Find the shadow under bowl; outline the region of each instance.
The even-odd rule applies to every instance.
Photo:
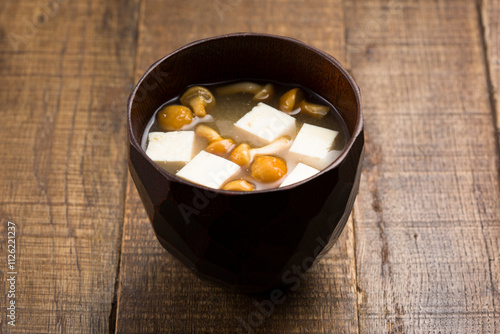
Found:
[[[321,51],[291,38],[253,33],[238,33],[200,40],[179,49],[154,63],[139,81],[129,98],[128,107],[129,169],[158,240],[165,248],[201,277],[241,292],[258,293],[277,287],[297,284],[305,271],[332,247],[342,231],[351,211],[358,190],[364,147],[363,127],[360,92],[353,79],[335,58]],[[232,192],[212,189],[190,183],[164,171],[146,155],[140,144],[147,124],[157,109],[165,102],[180,95],[188,85],[205,84],[239,79],[265,80],[299,84],[308,88],[334,105],[346,123],[350,139],[340,157],[328,167],[312,178],[283,188],[250,192]]]

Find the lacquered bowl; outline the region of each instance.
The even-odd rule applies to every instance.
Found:
[[[239,33],[205,39],[187,45],[162,58],[151,66],[137,84],[128,101],[129,169],[156,235],[161,245],[199,276],[230,288],[245,292],[263,292],[275,287],[297,285],[306,270],[331,248],[341,233],[351,211],[358,189],[364,145],[360,92],[353,79],[337,60],[327,54],[292,38],[250,33]],[[351,138],[338,159],[314,177],[284,188],[251,192],[233,192],[211,189],[185,181],[163,170],[147,156],[141,146],[141,140],[147,124],[156,110],[165,102],[179,95],[190,85],[228,81],[238,79],[266,80],[300,84],[317,93],[334,105],[344,119]]]

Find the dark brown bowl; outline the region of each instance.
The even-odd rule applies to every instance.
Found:
[[[297,286],[306,270],[332,247],[343,229],[350,213],[358,190],[364,143],[360,93],[353,79],[335,58],[325,53],[291,38],[251,33],[239,33],[210,38],[192,43],[164,57],[151,66],[133,90],[128,103],[129,169],[159,242],[198,275],[211,281],[245,292],[262,292],[278,286]],[[180,94],[188,85],[218,82],[245,78],[300,84],[319,94],[336,107],[346,123],[351,137],[342,155],[327,168],[312,178],[287,187],[248,193],[216,190],[190,183],[166,172],[146,156],[140,144],[146,125],[159,106]]]

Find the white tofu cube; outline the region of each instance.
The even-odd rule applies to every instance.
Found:
[[[225,182],[236,174],[240,170],[240,166],[228,160],[205,151],[202,151],[197,155],[186,165],[179,171],[176,175],[186,180],[208,187],[219,189]]]
[[[299,161],[305,164],[320,170],[324,168],[334,161],[339,154],[339,151],[331,150],[333,144],[338,132],[336,131],[320,127],[305,123],[300,130],[290,149],[290,153]]]
[[[173,132],[150,132],[148,137],[149,141],[146,153],[153,161],[162,162],[179,162],[186,163],[190,161],[194,156],[200,152],[203,147],[202,139],[196,136],[194,131],[177,131]]]
[[[298,163],[296,167],[288,174],[283,182],[280,186],[280,187],[284,187],[291,184],[304,180],[320,172],[320,171],[314,168],[309,166],[302,163]]]
[[[237,129],[239,129],[242,134],[242,139],[246,140],[255,145],[260,146],[268,144],[283,136],[289,136],[294,139],[296,132],[296,122],[295,118],[270,106],[260,102],[251,111],[246,114],[234,124]]]

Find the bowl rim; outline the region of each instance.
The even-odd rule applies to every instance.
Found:
[[[265,33],[243,32],[238,32],[208,37],[193,41],[167,54],[151,64],[135,85],[127,100],[127,122],[129,143],[156,169],[169,180],[178,182],[187,185],[220,194],[235,195],[252,195],[287,190],[297,187],[339,166],[344,160],[359,136],[363,130],[362,100],[359,87],[351,75],[336,58],[325,52],[319,49],[294,38],[286,36]],[[233,191],[211,188],[188,181],[166,171],[147,156],[141,145],[135,138],[132,127],[131,112],[134,98],[141,85],[149,76],[151,72],[155,70],[158,65],[169,58],[187,49],[195,47],[200,44],[202,44],[216,40],[236,38],[242,37],[261,37],[279,40],[294,44],[318,54],[333,64],[343,75],[346,78],[352,89],[356,100],[359,107],[357,111],[358,120],[348,142],[345,146],[341,154],[329,165],[318,173],[308,178],[281,188],[281,187],[251,191],[250,192],[238,191]]]

